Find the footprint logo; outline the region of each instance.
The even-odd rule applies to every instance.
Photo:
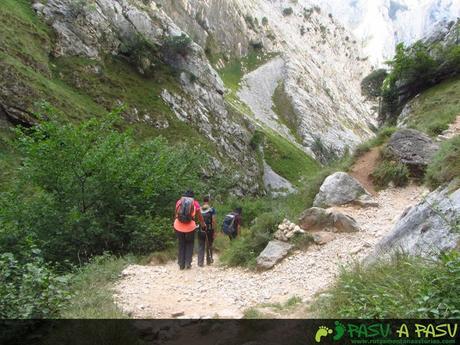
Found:
[[[333,336],[333,340],[336,341],[340,340],[344,335],[345,333],[346,328],[345,327],[341,322],[337,321],[335,321],[335,335]]]
[[[317,332],[316,331],[315,340],[318,343],[320,343],[322,338],[330,334],[332,334],[333,331],[327,327],[325,326],[320,326]]]

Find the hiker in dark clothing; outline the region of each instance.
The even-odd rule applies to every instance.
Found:
[[[192,264],[194,241],[196,224],[195,221],[195,217],[198,217],[201,228],[206,229],[206,225],[201,214],[199,203],[195,200],[193,191],[187,191],[183,196],[183,197],[176,202],[174,227],[178,241],[178,263],[181,270],[186,268],[190,269]]]
[[[214,239],[216,226],[216,212],[215,208],[211,207],[209,197],[205,197],[201,209],[201,213],[206,224],[207,230],[200,229],[198,233],[199,246],[198,257],[198,266],[203,267],[204,265],[204,256],[206,251],[206,262],[208,266],[213,262],[213,258],[212,247]]]
[[[222,226],[222,230],[225,234],[229,236],[230,240],[234,240],[235,239],[239,236],[241,231],[242,215],[242,209],[241,207],[237,207],[234,211],[227,215],[224,219]]]

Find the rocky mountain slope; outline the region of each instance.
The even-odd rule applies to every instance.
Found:
[[[460,14],[460,1],[456,0],[376,0],[372,1],[358,0],[318,0],[314,2],[337,17],[350,29],[363,45],[365,51],[377,65],[393,57],[394,48],[397,43],[403,42],[408,45],[430,34],[432,28],[441,22],[455,20]]]
[[[264,161],[254,141],[257,132],[267,135],[273,149],[262,153],[266,161],[274,161],[273,153],[288,148],[291,152],[304,151],[305,164],[312,164],[307,154],[324,162],[370,137],[374,123],[373,104],[364,102],[360,94],[359,82],[370,70],[370,66],[350,33],[333,18],[316,7],[305,7],[290,1],[270,2],[256,0],[248,1],[177,1],[78,0],[20,1],[16,3],[9,0],[1,6],[3,26],[0,97],[3,118],[14,124],[20,123],[29,125],[37,121],[35,115],[40,101],[48,101],[65,117],[77,120],[92,115],[98,115],[125,103],[124,118],[139,131],[139,137],[161,134],[173,141],[194,142],[203,146],[203,150],[212,157],[211,174],[230,168],[240,171],[234,174],[237,194],[263,192]],[[283,175],[296,184],[300,175],[293,179]]]

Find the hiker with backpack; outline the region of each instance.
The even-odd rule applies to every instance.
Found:
[[[222,225],[222,229],[223,233],[229,236],[230,240],[234,240],[235,239],[240,235],[242,219],[242,209],[241,207],[237,207],[234,211],[230,213],[225,217]]]
[[[195,230],[197,226],[195,222],[195,218],[198,217],[199,222],[202,229],[206,229],[206,225],[202,216],[199,203],[194,198],[194,192],[189,189],[176,203],[174,227],[178,241],[178,263],[181,270],[191,268],[193,253]]]
[[[207,265],[213,264],[213,244],[216,226],[216,212],[215,208],[211,207],[209,197],[205,197],[201,209],[201,213],[203,217],[204,221],[206,225],[206,229],[200,229],[198,232],[199,247],[198,256],[198,266],[203,267],[204,265],[204,257],[206,251],[206,261]]]

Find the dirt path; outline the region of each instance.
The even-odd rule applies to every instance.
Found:
[[[370,176],[378,162],[380,153],[380,147],[374,147],[369,151],[362,155],[357,161],[351,169],[349,173],[363,185],[365,189],[373,195],[377,195],[375,188]]]
[[[296,295],[306,302],[333,282],[341,266],[364,257],[370,253],[378,241],[390,231],[395,222],[407,207],[418,202],[425,191],[423,187],[411,185],[403,189],[389,189],[378,193],[375,197],[380,206],[376,208],[341,207],[336,209],[354,217],[363,230],[359,233],[345,234],[334,234],[334,240],[322,246],[313,245],[306,251],[298,251],[269,271],[260,273],[236,268],[227,268],[216,265],[211,267],[199,268],[194,265],[192,270],[180,271],[175,263],[171,262],[162,266],[130,266],[123,271],[122,277],[115,287],[115,300],[124,311],[136,318],[169,318],[173,317],[196,318],[216,317],[225,318],[241,318],[244,311],[250,307],[266,303],[282,303]]]
[[[456,118],[454,122],[450,124],[447,130],[443,131],[443,133],[437,137],[437,141],[442,141],[450,139],[454,137],[455,136],[460,134],[460,113]]]

